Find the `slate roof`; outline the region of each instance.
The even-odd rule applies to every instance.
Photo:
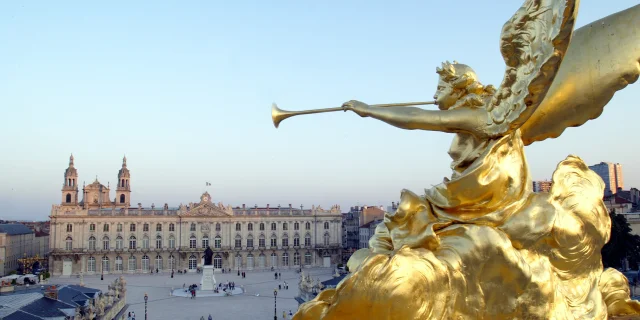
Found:
[[[22,224],[0,224],[0,233],[6,233],[10,235],[30,234],[34,232],[26,226]]]
[[[100,292],[100,290],[91,288],[83,287],[75,285],[66,285],[58,289],[58,300],[62,301],[75,307],[77,305],[82,306],[86,305],[87,300],[94,298],[96,294]]]
[[[329,280],[325,281],[322,282],[323,285],[328,288],[335,288],[346,276],[346,274],[344,274],[338,277],[335,277]]]
[[[75,306],[60,301],[47,298],[42,297],[44,298],[38,299],[27,305],[20,308],[20,311],[24,311],[27,312],[33,316],[44,318],[61,317],[65,317],[67,314],[59,309],[75,309]]]
[[[7,316],[2,318],[4,320],[42,320],[42,318],[40,317],[34,316],[28,313],[21,310],[19,310]]]

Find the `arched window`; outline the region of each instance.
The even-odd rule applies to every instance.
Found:
[[[117,256],[115,260],[115,271],[120,272],[124,271],[123,270],[123,261],[122,257],[118,256]]]
[[[196,230],[196,225],[195,223],[191,223],[190,227],[190,231],[195,232]]]
[[[131,223],[130,226],[130,232],[135,232],[136,230],[136,225],[133,223]]]
[[[202,239],[202,248],[205,249],[209,247],[209,237],[206,235],[204,235]]]
[[[162,247],[162,237],[159,235],[157,235],[156,240],[156,247],[157,249],[161,249]]]
[[[306,230],[310,230],[311,229],[310,226],[310,222],[306,222],[305,224],[305,228]]]
[[[277,237],[274,233],[273,235],[272,233],[270,241],[270,246],[273,247],[277,247]]]
[[[188,269],[191,270],[195,270],[197,267],[197,257],[196,259],[195,255],[191,255],[188,260]]]
[[[296,266],[300,266],[300,254],[297,252],[295,252],[293,257],[294,257],[293,261],[293,265]]]
[[[246,268],[252,270],[254,267],[254,257],[250,252],[247,256],[247,263]]]
[[[215,231],[219,231],[221,230],[221,226],[220,223],[216,223],[215,230]]]
[[[120,236],[119,235],[116,239],[116,249],[123,249],[123,238]]]
[[[103,232],[109,232],[109,224],[106,224],[106,222],[103,226]]]
[[[170,223],[169,226],[169,230],[170,232],[174,232],[175,230],[175,225],[172,223]]]
[[[235,240],[235,248],[241,248],[242,246],[242,237],[240,235],[236,235]]]
[[[95,232],[96,228],[96,225],[92,223],[92,224],[89,225],[89,231],[91,232]]]
[[[173,255],[170,255],[168,260],[169,262],[169,266],[168,266],[170,270],[174,270],[175,268],[175,259]]]
[[[251,234],[249,234],[247,238],[247,248],[253,248],[253,235]]]
[[[282,245],[283,247],[287,247],[289,245],[288,240],[288,235],[286,232],[284,235],[283,233],[282,241]]]
[[[72,232],[72,224],[67,224],[66,229],[67,232]]]
[[[149,257],[146,255],[145,254],[142,258],[142,271],[144,272],[148,272],[149,270]]]
[[[294,230],[297,230],[295,231],[299,230],[299,224],[300,223],[296,222],[294,224]]]
[[[125,203],[125,196],[126,195],[122,194],[120,196],[120,203],[123,204]]]
[[[117,223],[117,232],[122,232],[123,228],[123,225],[119,223],[118,225]]]
[[[156,226],[156,230],[157,232],[161,232],[162,230],[162,224],[158,223]]]
[[[288,225],[285,221],[285,223],[283,223],[283,230],[288,230]]]
[[[163,269],[163,261],[162,257],[158,254],[156,257],[155,262],[155,268],[159,271]]]
[[[277,255],[274,251],[272,254],[271,252],[271,266],[273,267],[277,267]]]
[[[91,272],[92,273],[96,271],[96,259],[93,257],[89,257],[87,263],[87,272]]]
[[[132,236],[129,237],[129,249],[136,249],[136,237],[132,235]]]
[[[265,226],[264,223],[260,223],[259,228],[260,231],[264,231],[265,230]]]
[[[215,269],[221,269],[222,267],[222,259],[220,255],[216,254],[213,259],[213,265]]]
[[[123,179],[121,179],[121,187],[125,187],[125,180]]]
[[[221,237],[218,235],[217,235],[214,240],[214,246],[216,249],[220,249],[221,247]]]
[[[135,272],[136,270],[137,265],[136,258],[132,255],[131,255],[128,260],[128,271],[131,272]]]
[[[143,226],[143,232],[148,232],[149,230],[149,225],[148,223],[144,223]]]
[[[148,249],[149,247],[149,238],[146,236],[144,236],[142,240],[142,246],[144,249]]]
[[[264,248],[266,247],[265,242],[265,238],[264,234],[261,234],[259,237],[259,246],[260,248]]]
[[[102,259],[102,270],[104,273],[108,273],[110,270],[109,258],[107,256],[103,256]]]
[[[242,257],[238,252],[235,257],[235,267],[238,268],[242,267]]]
[[[311,245],[311,236],[308,234],[306,234],[305,237],[305,245],[306,247],[310,247]]]
[[[109,237],[105,235],[102,240],[103,242],[103,250],[109,250],[110,248],[110,241]]]
[[[271,230],[274,231],[278,228],[276,228],[276,223],[271,223]]]
[[[329,222],[324,222],[324,229],[327,230],[329,229]]]
[[[295,234],[294,237],[294,244],[293,244],[294,246],[299,247],[300,245],[300,238],[298,234]]]
[[[287,267],[289,264],[289,256],[287,252],[284,252],[282,256],[282,266]]]
[[[71,203],[71,194],[68,193],[66,196],[66,203]]]
[[[96,250],[96,241],[95,237],[91,236],[89,239],[89,250]]]
[[[305,265],[311,265],[311,254],[310,252],[306,252],[305,255],[305,262],[304,260]]]
[[[67,236],[65,242],[66,242],[65,245],[65,249],[68,250],[72,250],[73,246],[72,245],[72,240],[71,236]]]
[[[251,223],[249,223],[247,227],[248,232],[249,231],[253,231],[253,224]]]
[[[260,254],[258,258],[258,262],[259,268],[263,268],[263,270],[266,266],[266,258],[264,254],[265,253],[260,253]]]
[[[240,223],[236,223],[235,228],[236,231],[241,231],[241,225]]]
[[[175,239],[173,235],[172,234],[169,238],[169,248],[174,249],[175,247]]]
[[[330,237],[329,233],[325,233],[324,236],[324,245],[327,246],[329,245],[330,241]]]
[[[189,247],[193,249],[195,249],[197,246],[197,237],[196,239],[195,235],[191,235],[189,243]]]

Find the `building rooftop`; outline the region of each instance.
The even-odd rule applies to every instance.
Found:
[[[12,235],[29,234],[34,233],[31,229],[26,226],[22,224],[0,224],[0,233],[6,233],[10,235]]]

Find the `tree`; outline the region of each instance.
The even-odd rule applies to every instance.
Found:
[[[623,268],[623,262],[625,258],[629,261],[629,267],[632,269],[637,270],[640,259],[640,236],[631,233],[631,228],[625,216],[621,214],[616,214],[615,209],[610,212],[611,226],[611,234],[609,242],[603,247],[601,252],[604,267],[619,268]]]

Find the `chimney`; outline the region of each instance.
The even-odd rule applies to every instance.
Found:
[[[58,300],[58,291],[56,286],[54,285],[52,286],[50,286],[45,289],[44,296],[51,299]]]

